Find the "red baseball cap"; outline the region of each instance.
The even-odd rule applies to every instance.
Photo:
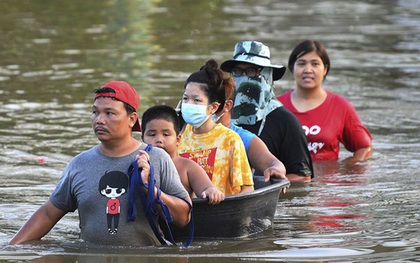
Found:
[[[137,113],[140,100],[139,96],[136,90],[128,83],[124,81],[111,81],[102,86],[102,88],[111,88],[116,92],[106,92],[96,93],[94,101],[99,97],[111,97],[123,102],[131,106]],[[136,131],[141,132],[141,127],[138,118],[137,120],[133,127],[132,126],[132,131]]]

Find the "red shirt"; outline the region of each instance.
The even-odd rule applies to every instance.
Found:
[[[340,141],[348,151],[353,152],[359,149],[371,146],[372,137],[367,129],[363,125],[360,118],[352,104],[348,100],[341,96],[333,93],[327,90],[327,96],[324,102],[316,108],[305,112],[300,112],[292,105],[291,98],[291,90],[277,97],[283,104],[287,108],[296,116],[301,123],[307,137],[309,151],[313,160],[331,160],[338,159]]]
[[[120,203],[119,199],[109,199],[106,205],[108,209],[108,214],[113,214],[111,215],[119,214],[120,212]]]

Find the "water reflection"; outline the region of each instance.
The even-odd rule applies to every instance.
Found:
[[[154,95],[155,103],[163,103],[171,105],[175,107],[183,92],[183,85],[189,74],[198,70],[210,57],[220,61],[231,56],[232,43],[235,43],[234,34],[230,33],[230,25],[226,25],[230,20],[229,14],[224,11],[230,4],[223,0],[199,1],[188,1],[188,3],[181,1],[162,0],[158,2],[150,16],[150,26],[154,36],[153,41],[154,48],[152,61],[156,61],[153,65],[150,76],[151,86],[157,90],[165,92],[156,92]],[[225,54],[219,51],[227,52]]]
[[[141,90],[145,85],[143,72],[147,71],[148,63],[149,38],[146,19],[150,2],[141,0],[133,1],[97,1],[88,3],[80,0],[46,5],[44,1],[36,1],[2,1],[2,10],[5,15],[0,22],[2,35],[0,47],[5,53],[0,69],[3,93],[8,97],[9,101],[35,101],[43,102],[54,101],[61,104],[88,101],[87,94],[106,80],[117,78],[123,78],[132,83]]]
[[[419,217],[418,169],[420,161],[418,128],[420,124],[419,56],[420,44],[420,5],[418,1],[402,0],[381,1],[377,0],[350,2],[341,0],[309,2],[302,0],[261,0],[258,5],[246,0],[175,1],[128,0],[49,2],[38,0],[2,0],[0,22],[0,200],[0,260],[19,261],[58,262],[94,261],[101,262],[168,262],[310,261],[354,261],[365,262],[394,261],[418,261],[420,242],[418,237]],[[346,165],[347,152],[342,151],[339,162],[322,162],[315,165],[316,180],[308,184],[293,184],[288,193],[279,199],[273,231],[255,239],[236,241],[221,240],[194,243],[190,249],[164,248],[92,250],[78,247],[78,213],[66,215],[42,242],[14,247],[6,245],[12,236],[52,191],[65,165],[73,156],[97,143],[89,126],[90,108],[94,88],[110,79],[121,78],[130,82],[139,90],[141,97],[140,112],[157,102],[175,106],[181,96],[185,78],[211,57],[221,62],[231,57],[234,44],[243,39],[258,39],[271,47],[273,63],[285,64],[292,47],[305,38],[316,38],[325,43],[332,59],[332,70],[324,86],[350,99],[373,136],[374,155],[368,163]],[[279,94],[293,87],[295,82],[289,72],[276,84],[275,93]]]

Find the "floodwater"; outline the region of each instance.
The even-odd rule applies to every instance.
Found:
[[[420,141],[420,1],[413,0],[317,1],[291,0],[205,0],[162,1],[131,0],[85,1],[1,0],[0,24],[0,262],[248,262],[420,262],[420,195],[419,191]],[[111,79],[125,79],[138,89],[141,96],[141,112],[150,106],[161,103],[175,106],[183,91],[183,82],[190,73],[197,70],[207,59],[214,58],[220,62],[231,57],[234,44],[241,40],[258,40],[270,45],[273,63],[286,64],[289,53],[298,42],[306,38],[319,39],[325,44],[332,60],[332,67],[324,87],[344,96],[353,103],[373,137],[374,154],[368,162],[347,166],[343,161],[316,163],[316,178],[308,184],[293,184],[285,195],[280,196],[273,230],[256,238],[245,240],[212,240],[194,243],[188,248],[167,247],[82,249],[78,245],[78,214],[67,214],[41,242],[18,246],[7,246],[8,242],[34,211],[48,198],[66,164],[73,156],[98,143],[89,126],[93,90]],[[275,90],[278,95],[293,87],[292,76],[288,73],[276,83]],[[350,154],[342,151],[340,161]]]

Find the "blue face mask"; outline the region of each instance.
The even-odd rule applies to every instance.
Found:
[[[181,107],[182,116],[186,123],[191,124],[194,128],[198,128],[203,125],[206,120],[211,116],[207,114],[207,107],[209,106],[203,105],[189,104],[183,103]]]

